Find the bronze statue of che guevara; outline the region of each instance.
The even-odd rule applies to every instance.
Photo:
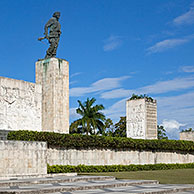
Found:
[[[42,37],[37,40],[40,40],[47,39],[50,45],[46,53],[45,59],[53,57],[56,57],[56,53],[60,37],[61,33],[61,26],[58,20],[59,20],[60,16],[60,12],[55,12],[53,15],[53,16],[46,24],[44,28],[44,33],[45,37]]]

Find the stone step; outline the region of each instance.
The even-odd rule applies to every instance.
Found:
[[[135,185],[124,187],[107,188],[101,189],[78,191],[74,191],[68,194],[167,194],[169,193],[184,194],[193,194],[194,192],[194,185],[188,185],[164,184],[145,184],[143,185]],[[56,192],[58,193],[51,193],[54,194],[66,194],[68,193],[62,192],[63,193]]]
[[[112,188],[125,187],[137,185],[154,184],[154,185],[158,184],[158,181],[146,180],[113,180],[115,179],[109,180],[92,180],[95,178],[89,177],[91,178],[85,177],[89,180],[85,181],[68,182],[54,183],[36,184],[32,184],[20,186],[16,186],[0,187],[0,193],[5,193],[9,194],[13,193],[18,194],[31,194],[35,193],[37,194],[48,193],[65,192],[82,191],[84,190],[83,194],[84,193],[88,190],[103,189],[108,188]]]
[[[65,176],[61,175],[49,176],[49,175],[44,177],[38,178],[32,178],[18,179],[0,180],[0,187],[21,186],[37,184],[47,184],[64,183],[74,182],[87,181],[108,181],[115,180],[115,177],[111,176]]]

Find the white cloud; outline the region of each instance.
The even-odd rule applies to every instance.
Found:
[[[71,88],[70,91],[70,96],[82,96],[86,94],[96,92],[109,90],[120,87],[121,85],[121,81],[125,80],[131,77],[129,76],[121,76],[123,77],[113,78],[105,78],[97,81],[92,84],[88,87],[83,87]]]
[[[181,126],[185,126],[185,124],[182,124],[175,120],[172,120],[164,119],[161,125],[164,126],[165,131],[166,129],[167,134],[170,139],[179,139],[179,135],[180,129]]]
[[[70,78],[77,76],[83,73],[81,72],[77,72],[72,74],[71,74]]]
[[[79,118],[79,116],[76,112],[76,109],[78,108],[70,108],[70,113],[69,111],[70,115],[70,120],[75,120]]]
[[[128,90],[120,88],[121,89],[118,89],[102,93],[100,96],[101,98],[108,99],[121,98],[126,97],[130,97],[131,94],[134,93],[132,90]]]
[[[130,97],[133,93],[138,94],[158,94],[170,92],[175,91],[179,91],[184,89],[188,89],[194,87],[194,77],[185,77],[183,78],[176,78],[172,80],[162,81],[157,82],[151,85],[146,86],[135,90],[125,89],[121,88],[115,89],[101,93],[100,97],[106,99],[112,99],[117,98]]]
[[[192,91],[193,92],[188,92],[188,93],[175,96],[165,97],[159,97],[157,98],[158,104],[158,116],[159,120],[160,120],[164,118],[169,118],[179,120],[179,122],[182,122],[194,125],[194,92]]]
[[[177,91],[194,87],[194,77],[187,77],[183,78],[176,78],[172,80],[156,82],[155,84],[146,86],[138,89],[137,90],[136,92],[140,94],[156,94],[169,92],[173,91]]]
[[[189,11],[177,17],[173,20],[173,24],[177,25],[192,24],[194,23],[194,8],[192,7]]]
[[[180,126],[185,126],[185,124],[182,124],[178,122],[175,120],[170,120],[164,119],[162,124],[166,130],[167,129],[169,132],[173,129],[179,129]]]
[[[173,48],[177,46],[181,45],[189,41],[191,39],[187,38],[182,38],[184,39],[168,39],[161,41],[150,47],[146,50],[147,52],[147,54],[162,52],[171,48]]]
[[[104,41],[105,43],[103,47],[103,50],[106,51],[111,51],[117,49],[120,45],[121,47],[122,41],[120,36],[115,36],[111,35],[108,39]]]
[[[180,69],[183,69],[181,70],[187,73],[193,73],[194,71],[194,66],[184,66]]]
[[[160,103],[162,106],[163,107],[170,107],[172,106],[177,108],[178,109],[185,107],[188,107],[193,106],[194,108],[194,92],[192,92],[194,91],[183,94],[175,96],[165,97],[159,97],[157,98]]]
[[[125,80],[131,77],[129,76],[121,76],[123,77],[113,78],[105,78],[98,81],[92,84],[92,87],[99,91],[100,90],[108,90],[113,88],[117,88],[121,86],[121,81]]]
[[[118,101],[107,109],[106,109],[103,111],[105,115],[113,120],[113,122],[118,122],[118,120],[119,120],[121,116],[125,116],[126,114],[125,106],[126,100],[129,98],[124,98],[126,99],[123,99],[119,101]]]
[[[71,81],[70,80],[69,85],[72,85],[78,82],[79,81]]]

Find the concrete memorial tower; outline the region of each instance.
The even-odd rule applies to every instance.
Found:
[[[46,53],[45,59],[39,60],[36,64],[36,83],[42,85],[42,131],[51,131],[61,133],[69,133],[69,64],[67,60],[56,58],[56,53],[61,33],[61,26],[59,22],[60,12],[55,12],[51,18],[49,19],[44,28],[44,37],[41,37],[37,40],[42,41],[43,39],[47,39],[50,45]]]
[[[61,133],[69,133],[69,65],[68,61],[62,59],[54,58],[39,60],[36,64],[36,83],[42,85],[42,131],[51,131]]]
[[[126,105],[126,117],[127,133],[127,137],[130,137],[136,139],[157,139],[157,105],[156,100],[152,100],[148,98],[143,98],[141,99],[127,100]]]

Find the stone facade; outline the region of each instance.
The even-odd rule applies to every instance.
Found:
[[[15,141],[0,141],[0,180],[6,177],[33,176],[38,176],[43,175],[47,173],[47,164],[52,165],[77,165],[81,164],[88,165],[116,165],[143,164],[176,163],[194,163],[194,153],[192,152],[189,153],[185,152],[178,152],[141,151],[127,150],[93,149],[78,149],[80,150],[72,149],[65,149],[47,148],[46,142]]]
[[[194,131],[189,131],[191,132],[181,132],[179,133],[180,137],[180,141],[181,140],[194,141]]]
[[[69,133],[69,64],[66,60],[55,58],[49,58],[51,59],[46,59],[36,62],[36,83],[42,85],[42,131],[51,131],[61,133]]]
[[[113,150],[105,149],[107,150],[90,149],[86,150],[64,149],[55,149],[49,148],[47,151],[47,163],[50,165],[77,165],[81,164],[88,165],[120,165],[139,164],[143,165],[144,164],[151,164],[168,163],[166,164],[175,163],[193,163],[194,161],[194,153],[178,152],[158,152],[146,151],[142,151],[124,150],[126,151]]]
[[[0,141],[0,178],[3,177],[12,177],[25,175],[40,175],[47,174],[47,143],[45,142],[35,142],[15,141]]]
[[[11,78],[0,77],[0,130],[29,130],[40,131],[42,127],[41,126],[41,104],[42,92],[41,85],[23,81],[21,80],[9,79]]]
[[[127,99],[126,106],[126,117],[127,133],[127,137],[129,137],[137,139],[157,139],[157,105],[156,100],[152,101],[146,98],[142,98],[144,99],[128,100]]]

